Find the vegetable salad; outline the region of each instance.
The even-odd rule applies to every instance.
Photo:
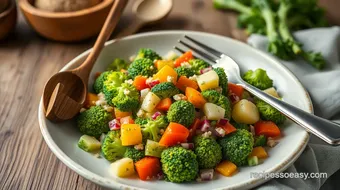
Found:
[[[203,60],[194,58],[190,51],[178,56],[174,52],[163,58],[152,49],[140,49],[137,55],[128,62],[122,59],[116,59],[108,67],[106,71],[96,74],[96,79],[93,86],[93,92],[89,92],[84,107],[77,117],[77,126],[82,134],[77,145],[85,151],[94,153],[112,163],[110,169],[112,173],[122,178],[130,177],[136,175],[142,180],[151,180],[162,179],[176,183],[213,180],[217,172],[228,177],[236,174],[239,167],[258,165],[268,157],[267,149],[276,145],[281,135],[279,126],[286,119],[281,113],[266,103],[254,97],[238,85],[228,82],[228,77],[222,68],[213,68]],[[273,86],[273,82],[264,69],[253,70],[249,70],[243,76],[244,80],[274,97],[281,98]]]

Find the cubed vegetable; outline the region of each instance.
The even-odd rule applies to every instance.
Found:
[[[191,51],[188,51],[186,52],[176,59],[174,63],[174,66],[177,67],[182,66],[180,65],[184,62],[187,62],[191,59],[193,59],[193,56]]]
[[[279,128],[274,122],[270,121],[260,121],[256,123],[254,127],[255,127],[255,134],[259,136],[260,135],[265,135],[267,137],[275,137],[280,136],[281,133]]]
[[[92,106],[96,106],[96,101],[100,100],[99,99],[97,95],[92,93],[87,93],[86,101],[85,101],[84,105],[86,108],[90,108]]]
[[[209,103],[205,103],[203,107],[203,111],[206,116],[208,120],[218,120],[224,118],[225,113],[225,109],[222,108],[222,107],[215,105],[217,104]]]
[[[94,152],[100,150],[101,144],[97,139],[91,136],[86,135],[82,135],[84,136],[81,136],[78,142],[78,147],[82,149],[87,152]]]
[[[257,156],[250,156],[252,157],[248,157],[248,166],[255,166],[259,164],[259,161]]]
[[[248,100],[244,99],[242,99],[234,105],[232,112],[232,117],[237,123],[252,124],[256,123],[260,118],[259,112],[255,104]]]
[[[170,67],[174,68],[174,62],[171,60],[157,60],[155,64],[157,69],[159,70],[161,69],[166,65],[170,66]]]
[[[148,112],[152,112],[161,100],[157,95],[152,92],[149,92],[144,99],[142,104],[141,107],[144,110]]]
[[[269,88],[263,91],[266,93],[273,96],[273,97],[280,98],[279,94],[278,93],[274,87],[270,87],[272,88]]]
[[[250,155],[248,156],[251,157],[256,157],[262,159],[264,159],[268,157],[268,155],[264,148],[260,146],[256,147],[254,147]]]
[[[140,125],[136,124],[123,124],[121,127],[121,137],[122,145],[124,146],[137,145],[142,143],[142,136],[141,129]]]
[[[149,180],[156,176],[160,173],[161,169],[161,165],[159,159],[160,158],[152,157],[146,157],[142,159],[135,163],[135,165],[138,175],[141,180]]]
[[[118,118],[122,118],[127,116],[131,116],[132,114],[132,112],[123,112],[116,108],[114,108],[115,117]]]
[[[180,77],[177,82],[176,85],[176,87],[182,91],[183,92],[185,92],[186,88],[189,87],[190,87],[197,90],[198,89],[198,85],[196,81],[190,79],[185,76],[180,76]]]
[[[244,91],[243,87],[239,85],[237,85],[233,83],[228,83],[228,85],[229,93],[232,94],[236,95],[236,96],[240,98],[238,99],[241,99]]]
[[[146,144],[145,151],[145,155],[147,156],[151,156],[160,158],[161,156],[162,151],[166,148],[160,145],[159,144],[159,143],[148,139]]]
[[[189,130],[184,126],[180,124],[172,122],[171,121],[169,125],[166,129],[166,130],[162,136],[161,140],[159,142],[160,145],[163,146],[172,146],[181,143],[186,142],[187,139],[189,135]]]
[[[200,92],[190,87],[187,87],[185,91],[185,94],[189,102],[191,102],[195,107],[196,108],[202,108],[206,102],[206,101]]]
[[[131,116],[125,116],[127,117],[123,117],[120,119],[120,123],[121,125],[126,124],[134,124],[134,121]]]
[[[219,87],[219,78],[217,74],[214,70],[212,70],[210,71],[198,76],[197,79],[198,84],[202,92],[203,91],[209,89],[213,89]]]
[[[159,83],[166,82],[173,82],[175,85],[177,81],[177,76],[178,76],[176,71],[171,67],[169,65],[165,65],[162,69],[157,72],[153,77],[154,80],[158,80],[161,82]]]
[[[145,99],[146,95],[150,92],[150,88],[145,88],[147,89],[144,89],[140,91],[141,97],[140,97],[142,101]]]
[[[229,161],[224,161],[222,162],[216,166],[216,171],[227,177],[229,177],[233,175],[234,175],[234,174],[237,170],[237,166],[233,163]]]
[[[164,99],[163,99],[157,104],[156,109],[162,111],[168,111],[172,103],[172,102],[171,98],[166,98]]]
[[[139,76],[141,75],[137,76],[136,76],[133,82],[133,84],[136,88],[136,89],[140,91],[149,87],[148,86],[146,83],[147,78],[143,76]]]
[[[135,174],[134,164],[132,159],[130,158],[123,158],[119,160],[118,160],[111,164],[111,170],[112,174],[113,174],[119,177],[124,178],[129,177]]]

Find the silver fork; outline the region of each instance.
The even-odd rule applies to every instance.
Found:
[[[331,121],[324,119],[304,111],[298,108],[267,94],[253,86],[247,83],[241,78],[240,74],[240,70],[238,65],[233,59],[217,50],[210,47],[190,37],[185,35],[184,37],[203,50],[201,50],[185,42],[186,41],[179,40],[179,43],[185,46],[204,58],[214,63],[212,67],[221,67],[225,70],[228,77],[233,79],[236,83],[255,96],[261,99],[269,104],[278,110],[287,117],[296,123],[323,140],[329,144],[334,145],[340,145],[340,125]],[[182,53],[186,51],[176,46],[174,48]]]

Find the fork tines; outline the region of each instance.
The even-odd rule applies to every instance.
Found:
[[[178,40],[179,43],[188,48],[194,52],[198,55],[214,63],[216,62],[216,60],[220,58],[223,54],[217,50],[210,47],[190,37],[186,35],[184,35],[184,39],[185,38],[200,48],[200,49],[197,48],[181,40]],[[178,51],[182,53],[186,52],[182,49],[176,46],[174,48]],[[203,50],[200,50],[201,49]]]

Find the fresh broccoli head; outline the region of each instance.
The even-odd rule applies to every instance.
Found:
[[[138,124],[142,126],[143,125],[147,124],[148,123],[150,119],[148,118],[143,118],[137,117],[134,122],[136,123],[134,124]]]
[[[211,90],[206,90],[202,92],[202,96],[209,102],[217,105],[221,107],[225,110],[225,118],[230,119],[231,117],[232,105],[229,99],[225,96],[224,96],[216,91],[217,90],[213,90],[209,89]]]
[[[160,60],[162,59],[161,56],[159,56],[156,52],[151,49],[147,48],[143,48],[141,49],[140,49],[135,60],[139,59],[144,58],[150,59],[152,61],[156,60]]]
[[[197,75],[201,74],[200,72],[202,69],[210,67],[210,65],[208,63],[201,59],[193,59],[189,60],[189,62],[190,66],[191,64],[191,69],[196,73],[194,74],[199,74]]]
[[[107,71],[102,73],[101,73],[97,79],[96,77],[95,83],[94,81],[93,88],[95,93],[98,94],[101,92],[103,92],[104,81],[108,80],[107,79],[107,77],[111,72],[112,71]]]
[[[120,72],[110,72],[107,76],[105,82],[104,80],[103,88],[103,92],[105,96],[105,98],[107,102],[110,106],[113,106],[112,100],[118,93],[118,88],[124,81],[128,79],[126,75],[124,73]]]
[[[137,109],[138,109],[140,103],[139,100],[139,93],[137,89],[132,85],[127,83],[122,83],[120,87],[116,88],[118,89],[118,93],[117,94],[112,100],[113,103],[115,107],[121,111],[126,112],[134,111]]]
[[[141,59],[137,59],[132,62],[128,69],[128,74],[131,78],[135,79],[134,78],[139,75],[144,76],[150,77],[151,76],[157,72],[157,68],[154,65],[153,61],[151,59],[143,58],[139,58]]]
[[[254,139],[254,147],[261,146],[265,146],[267,142],[267,140],[266,136],[262,135],[258,136],[255,136]]]
[[[87,110],[79,114],[77,118],[77,125],[80,130],[81,133],[98,138],[99,138],[102,133],[105,133],[109,131],[109,127],[108,124],[112,119],[112,115],[104,110],[101,106],[93,106]]]
[[[112,162],[124,157],[125,151],[126,151],[126,147],[122,146],[122,141],[121,143],[120,134],[118,130],[116,131],[109,131],[107,135],[105,137],[102,144],[101,150],[103,155],[105,159]]]
[[[229,95],[228,94],[228,79],[226,74],[223,68],[218,67],[213,69],[217,74],[219,78],[219,87],[222,88],[222,94],[225,96]]]
[[[194,75],[195,75],[195,73],[193,69],[186,67],[181,67],[183,66],[175,68],[175,70],[178,75],[179,76],[183,76],[190,77]]]
[[[145,157],[145,152],[142,150],[138,150],[133,147],[127,147],[125,152],[124,157],[129,158],[130,158],[135,162],[139,161],[140,160]]]
[[[257,98],[255,100],[255,105],[256,105],[258,109],[262,120],[271,121],[277,124],[278,125],[283,123],[286,119],[287,118],[276,109],[270,105],[263,101]]]
[[[222,157],[222,151],[220,146],[216,141],[216,140],[210,137],[196,136],[194,139],[194,151],[197,157],[198,164],[201,169],[210,169],[215,168],[216,165],[221,161]]]
[[[262,69],[259,68],[254,71],[252,70],[248,70],[243,76],[243,80],[244,80],[248,83],[260,89],[260,90],[264,90],[273,87],[273,80],[269,78],[266,71]]]
[[[173,122],[181,124],[185,126],[185,127],[189,127],[193,122],[195,118],[195,109],[192,103],[191,103],[187,101],[181,100],[173,103],[170,107],[167,114],[167,117],[170,122]]]
[[[230,161],[239,166],[241,166],[245,163],[248,156],[252,151],[254,143],[254,140],[252,134],[246,130],[242,129],[224,137],[219,140],[219,144],[221,145],[222,149],[223,158]]]
[[[144,141],[144,142],[148,139],[158,142],[159,141],[161,136],[160,133],[160,129],[166,129],[169,123],[167,117],[163,115],[160,116],[159,116],[154,120],[145,120],[148,122],[145,124],[141,125],[142,133]],[[144,121],[143,123],[145,123]]]
[[[199,168],[198,163],[196,159],[196,156],[193,151],[185,149],[182,147],[172,147],[163,151],[161,155],[162,171],[163,171],[165,175],[165,179],[171,182],[177,183],[188,182],[195,180],[197,176]]]
[[[166,98],[170,98],[175,95],[178,94],[179,94],[179,89],[171,82],[166,82],[155,85],[151,90],[151,92],[152,92],[158,96],[158,97],[162,99]]]
[[[129,63],[122,59],[116,58],[107,68],[108,71],[121,71],[123,69],[127,69],[129,65]]]

